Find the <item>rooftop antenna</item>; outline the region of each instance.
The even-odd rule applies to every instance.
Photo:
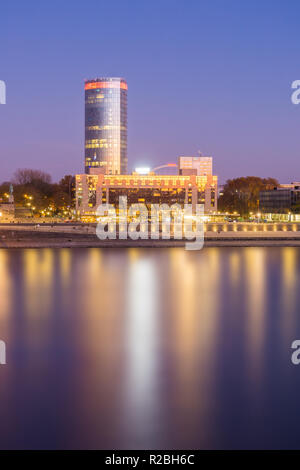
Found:
[[[199,154],[199,157],[202,157],[202,153],[199,149],[197,153]]]

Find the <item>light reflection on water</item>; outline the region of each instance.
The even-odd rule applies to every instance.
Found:
[[[0,250],[0,338],[7,343],[7,366],[0,366],[0,448],[255,448],[298,447],[297,431],[298,395],[300,384],[300,371],[290,363],[290,344],[295,339],[300,339],[299,300],[300,260],[298,248],[207,248],[198,252],[188,252],[182,249],[122,249]]]

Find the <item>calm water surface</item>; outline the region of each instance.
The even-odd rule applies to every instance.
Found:
[[[148,448],[300,448],[299,427],[300,405],[300,368],[291,364],[291,342],[300,338],[300,248],[207,248],[198,252],[189,252],[179,249],[82,249],[0,250],[0,338],[7,343],[7,365],[0,367],[0,448],[127,448],[131,449]]]

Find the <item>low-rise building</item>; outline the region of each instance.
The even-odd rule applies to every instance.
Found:
[[[212,168],[213,162],[213,158],[209,156],[180,156],[178,159],[179,174],[184,175],[195,174],[199,176],[211,176],[213,173]]]
[[[295,212],[300,211],[300,185],[294,184],[296,185],[282,185],[278,188],[276,187],[272,190],[268,190],[260,191],[259,202],[259,207],[261,212],[266,213],[270,213]]]
[[[92,217],[96,215],[97,207],[101,204],[111,204],[117,208],[119,203],[119,196],[126,196],[128,206],[135,203],[143,203],[149,207],[152,204],[178,204],[183,207],[186,204],[203,204],[205,213],[210,214],[217,211],[217,176],[211,175],[202,176],[194,175],[158,175],[153,172],[146,174],[106,175],[96,170],[91,169],[90,174],[82,174],[76,175],[76,212],[79,217]]]
[[[285,184],[281,184],[280,183],[279,188],[290,189],[296,190],[300,189],[300,182],[293,182],[291,183]]]

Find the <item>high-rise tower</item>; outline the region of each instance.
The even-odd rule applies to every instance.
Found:
[[[89,169],[102,169],[107,174],[127,174],[127,84],[125,80],[121,78],[98,78],[85,81],[85,172],[89,174]]]

